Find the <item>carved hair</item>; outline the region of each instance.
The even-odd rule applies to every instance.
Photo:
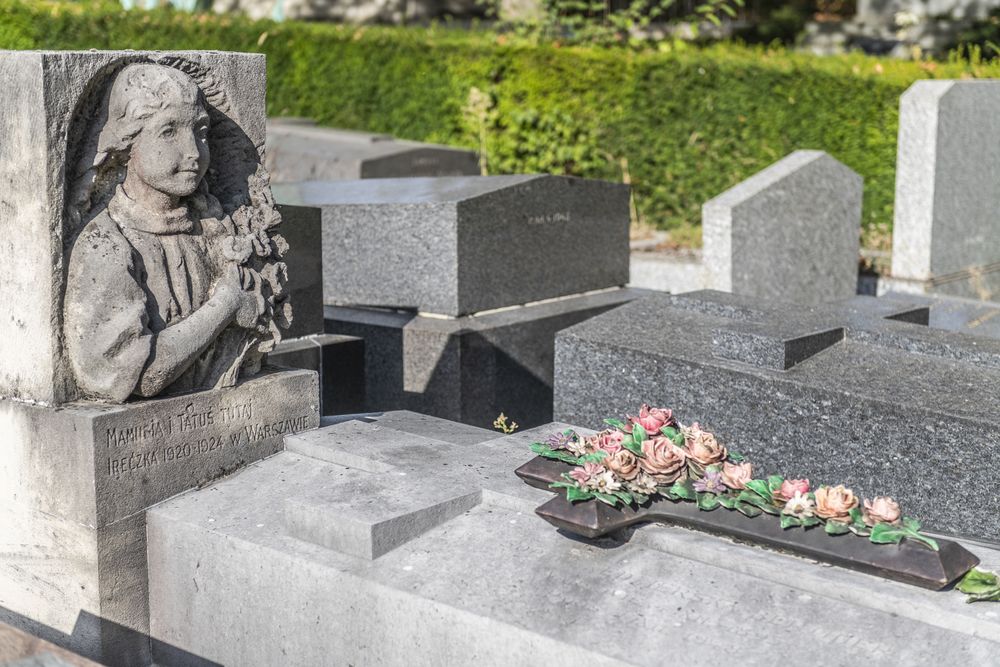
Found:
[[[156,112],[163,109],[173,100],[180,99],[182,104],[206,108],[204,97],[195,82],[185,74],[175,69],[160,65],[148,64],[134,64],[126,67],[117,76],[110,90],[108,102],[108,119],[99,136],[97,153],[94,159],[94,166],[100,166],[110,154],[116,152],[127,153],[142,129],[144,122]]]
[[[105,94],[88,104],[86,99],[78,111],[78,120],[94,115],[107,119],[99,129],[93,129],[78,140],[83,141],[76,165],[76,177],[70,179],[67,204],[70,239],[95,211],[105,205],[119,183],[123,182],[132,145],[143,127],[143,122],[157,111],[179,98],[182,104],[196,105],[210,113],[209,102],[225,102],[224,95],[214,89],[216,83],[209,78],[208,83],[214,87],[211,95],[205,93],[196,78],[199,67],[175,56],[156,63],[147,60],[127,63],[114,74]],[[203,183],[198,189],[206,195]]]

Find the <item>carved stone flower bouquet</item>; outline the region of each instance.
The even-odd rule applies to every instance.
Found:
[[[289,328],[292,318],[292,307],[287,298],[287,265],[281,260],[288,250],[288,242],[273,229],[282,222],[274,204],[265,173],[260,170],[250,178],[250,202],[236,209],[224,222],[230,234],[221,239],[222,257],[238,268],[242,288],[257,296],[259,317],[255,323],[250,327],[243,343],[242,354],[230,372],[237,374],[242,366],[254,373],[259,368],[263,355],[272,350],[282,338],[281,330]]]

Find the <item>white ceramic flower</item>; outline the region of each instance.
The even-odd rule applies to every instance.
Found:
[[[640,473],[636,478],[628,482],[628,487],[631,491],[645,495],[652,495],[656,493],[657,483],[651,476],[645,473]]]
[[[617,480],[612,472],[605,470],[605,471],[591,478],[588,485],[595,491],[602,493],[612,493],[621,489],[621,483]]]
[[[808,495],[796,492],[792,498],[787,501],[782,511],[782,514],[789,515],[799,519],[813,516],[816,508],[815,503]]]

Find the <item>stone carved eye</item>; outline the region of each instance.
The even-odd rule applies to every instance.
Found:
[[[174,127],[169,126],[161,130],[160,135],[161,138],[168,139],[172,138],[176,135],[176,131]]]

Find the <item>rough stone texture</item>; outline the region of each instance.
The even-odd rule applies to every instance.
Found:
[[[287,287],[294,314],[290,328],[282,333],[285,338],[290,339],[323,333],[322,234],[320,210],[315,208],[292,206],[278,206],[282,218],[281,233],[290,246],[284,260],[292,269],[289,273]]]
[[[61,341],[63,332],[63,295],[67,282],[67,252],[80,228],[74,217],[80,191],[74,186],[87,181],[79,171],[92,162],[108,137],[97,138],[90,123],[97,116],[105,85],[123,62],[150,60],[184,66],[209,94],[210,108],[224,110],[224,117],[209,132],[209,144],[216,159],[216,172],[209,172],[210,191],[228,204],[234,197],[246,192],[264,137],[264,58],[260,55],[211,52],[6,52],[0,53],[0,73],[7,84],[0,121],[0,143],[5,147],[0,163],[0,181],[5,184],[0,223],[5,230],[4,261],[0,262],[0,282],[4,283],[11,315],[0,324],[0,396],[56,404],[77,397],[75,382]]]
[[[461,446],[404,433],[377,419],[372,423],[347,422],[288,440],[288,450],[209,488],[171,500],[149,512],[149,550],[153,632],[166,643],[217,663],[249,665],[324,665],[332,655],[343,665],[448,664],[663,665],[665,650],[689,664],[715,664],[720,656],[738,654],[741,664],[773,664],[776,655],[793,664],[886,665],[938,663],[989,664],[1000,641],[1000,622],[988,606],[967,604],[957,592],[932,592],[678,528],[649,526],[594,543],[567,538],[532,513],[551,493],[523,485],[512,470],[532,457],[528,444],[566,426],[560,424]],[[467,510],[441,512],[442,499],[462,495]],[[989,569],[1000,564],[996,550],[972,547]],[[392,543],[379,539],[377,526],[395,522]],[[155,655],[160,665],[184,664],[167,651]],[[324,519],[356,528],[335,535]],[[382,489],[375,502],[359,488]],[[247,570],[257,573],[253,586],[246,586]]]
[[[893,289],[914,292],[934,292],[988,300],[1000,291],[1000,236],[997,232],[996,215],[1000,203],[1000,118],[982,111],[1000,105],[1000,81],[944,81],[916,81],[901,97],[896,175],[892,267]]]
[[[274,182],[327,181],[378,178],[425,177],[480,175],[478,156],[472,151],[416,142],[398,140],[386,135],[339,130],[300,123],[287,123],[275,118],[267,124],[266,164]]]
[[[325,315],[328,332],[361,337],[365,342],[365,411],[406,409],[480,426],[489,426],[502,411],[522,426],[533,426],[551,420],[552,401],[553,341],[557,331],[646,294],[643,290],[622,289],[485,314],[449,319],[426,317],[407,312],[327,306]]]
[[[1000,341],[928,328],[928,308],[886,298],[858,297],[844,304],[810,308],[787,306],[713,291],[670,297],[648,297],[557,334],[555,372],[555,418],[590,425],[645,402],[673,407],[684,422],[701,421],[731,447],[759,464],[759,474],[782,473],[790,477],[808,477],[816,483],[845,483],[863,495],[884,494],[898,498],[907,511],[938,530],[994,539],[1000,538],[999,502],[990,475],[1000,462],[1000,394]]]
[[[148,654],[146,590],[145,511],[149,506],[281,450],[283,434],[317,427],[319,420],[317,375],[306,371],[268,372],[230,388],[113,406],[90,403],[69,403],[58,410],[11,401],[0,401],[0,440],[5,444],[0,461],[0,554],[0,620],[27,628],[48,640],[108,664],[139,665]]]
[[[847,298],[856,293],[863,180],[854,172],[822,151],[796,151],[769,167],[704,204],[702,217],[704,265],[707,285],[712,289],[797,303],[812,304]]]
[[[672,293],[681,293],[706,288],[708,280],[699,248],[699,250],[692,252],[632,252],[630,258],[630,269],[629,286]]]
[[[423,312],[454,316],[623,285],[628,281],[628,189],[623,185],[557,176],[495,176],[481,177],[385,179],[345,182],[312,182],[274,186],[278,201],[322,207],[323,213],[324,298],[328,305],[366,306],[414,309]]]
[[[5,667],[99,667],[97,663],[69,652],[41,639],[10,626],[0,623],[0,666]]]
[[[930,310],[929,323],[930,327],[990,338],[1000,339],[1000,302],[984,301],[939,295],[925,296],[897,293],[889,293],[890,297],[900,299],[927,306]]]
[[[318,372],[322,412],[323,416],[362,412],[365,408],[365,343],[361,338],[329,334],[321,334],[291,340],[283,341],[268,356],[269,363],[277,366],[310,370]]]

